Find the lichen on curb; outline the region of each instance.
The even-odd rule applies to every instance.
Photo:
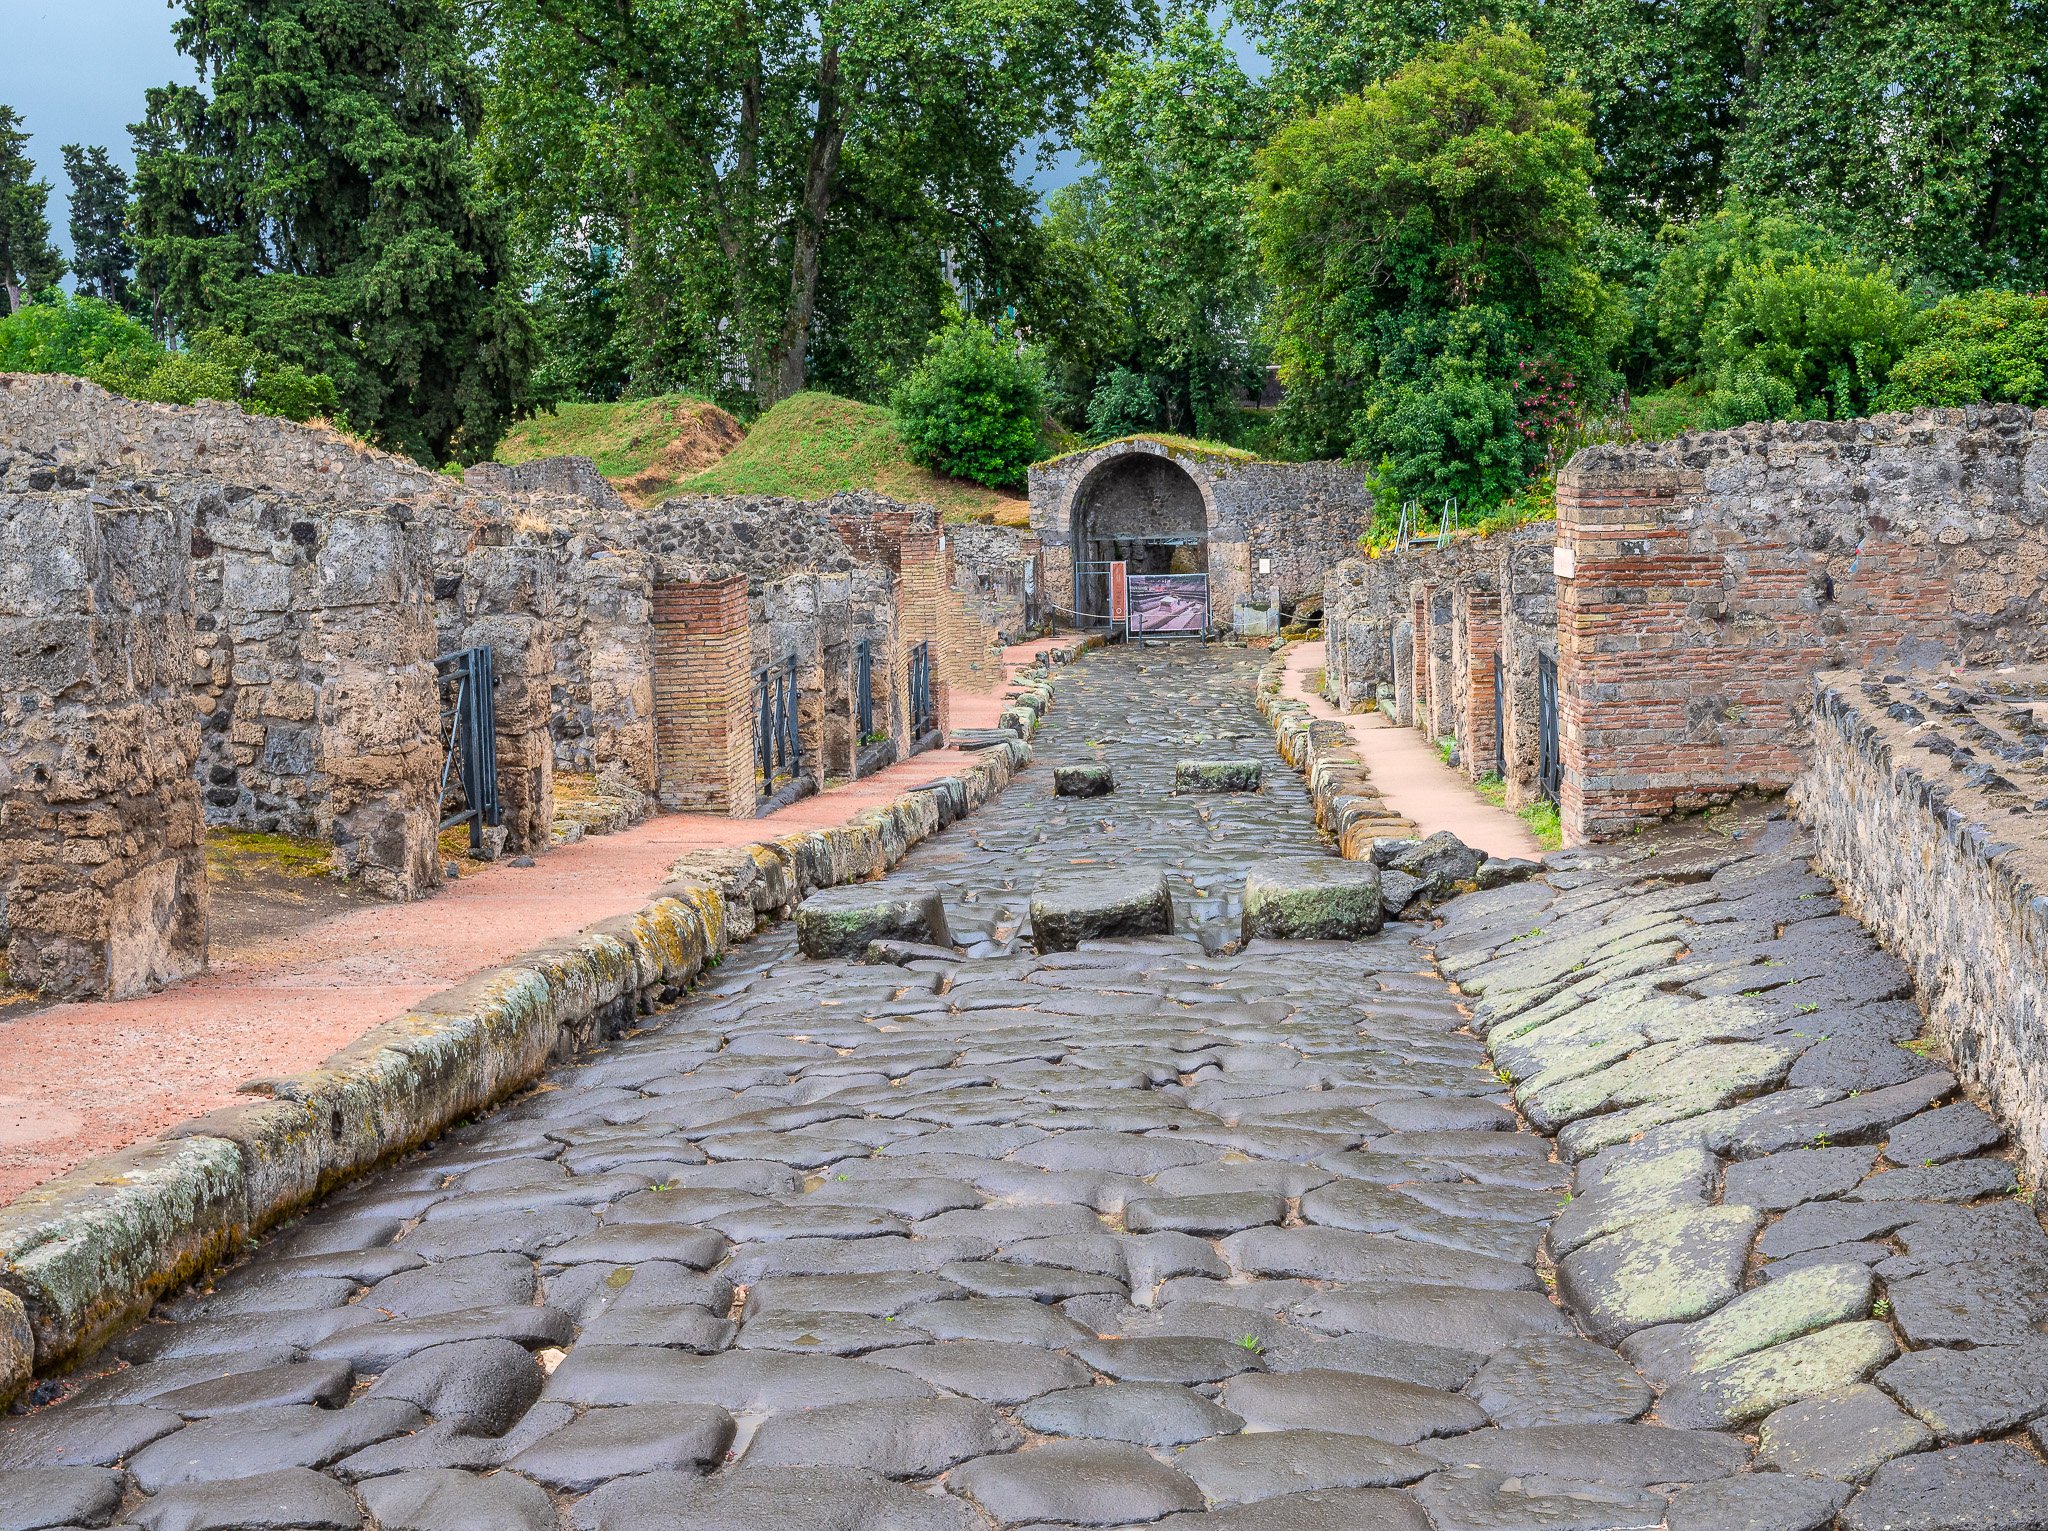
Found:
[[[266,1097],[210,1113],[35,1188],[0,1209],[0,1408],[39,1375],[61,1370],[145,1315],[160,1296],[236,1254],[248,1240],[318,1198],[510,1096],[549,1067],[615,1035],[640,1015],[676,999],[729,949],[790,914],[809,891],[882,875],[919,842],[992,801],[1031,757],[1027,744],[1012,738],[962,768],[833,827],[683,857],[645,907],[536,948],[505,967],[471,978],[372,1029],[310,1071],[253,1085]],[[1050,674],[1026,670],[1018,677],[1031,727],[1051,700]],[[1051,652],[1051,664],[1066,662],[1094,643],[1084,639]]]
[[[1378,790],[1342,722],[1315,719],[1305,702],[1283,695],[1287,647],[1281,647],[1259,671],[1256,688],[1257,707],[1273,726],[1277,751],[1285,762],[1304,775],[1319,827],[1332,837],[1342,858],[1370,861],[1374,839],[1415,837],[1416,824],[1391,810]]]

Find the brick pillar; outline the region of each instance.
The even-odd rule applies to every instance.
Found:
[[[8,978],[52,997],[123,997],[148,991],[205,967],[207,898],[201,803],[196,775],[199,721],[190,684],[194,631],[190,519],[159,501],[106,491],[0,495],[0,913]]]
[[[932,695],[942,737],[950,723],[950,687],[940,660],[942,648],[942,601],[947,582],[944,551],[937,530],[905,530],[899,541],[900,562],[898,635],[903,654],[903,671],[907,678],[909,651],[919,643],[930,643],[933,657]]]
[[[1411,631],[1409,724],[1428,734],[1430,729],[1430,668],[1429,659],[1431,640],[1427,591],[1425,587],[1411,596]]]
[[[1475,780],[1493,772],[1499,739],[1496,728],[1494,661],[1499,647],[1501,626],[1498,601],[1480,593],[1462,601],[1463,650],[1458,663],[1466,678],[1463,713],[1458,731],[1466,774]]]
[[[655,583],[652,594],[656,725],[660,768],[658,798],[665,810],[710,812],[741,818],[753,814],[757,800],[753,736],[753,700],[747,582],[743,576],[712,581]]]

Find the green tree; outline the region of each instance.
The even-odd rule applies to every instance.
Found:
[[[898,430],[913,459],[936,471],[998,488],[1022,484],[1027,467],[1039,456],[1044,409],[1043,374],[1038,358],[1011,335],[965,315],[932,337],[924,357],[893,395]]]
[[[26,153],[28,136],[17,111],[0,104],[0,286],[4,286],[10,314],[20,309],[27,300],[55,285],[66,272],[65,260],[51,243],[47,207],[50,183],[35,179],[35,165]]]
[[[1838,238],[1815,224],[1775,208],[1754,206],[1736,195],[1720,209],[1690,225],[1666,230],[1664,251],[1642,300],[1644,316],[1656,344],[1651,370],[1659,380],[1668,381],[1694,373],[1703,363],[1702,349],[1710,318],[1742,269],[1807,260],[1865,271],[1875,268],[1855,259]]]
[[[1086,188],[1061,193],[1068,203],[1090,197],[1083,226],[1125,307],[1125,341],[1114,367],[1124,376],[1107,411],[1129,430],[1139,395],[1128,379],[1141,375],[1157,406],[1148,424],[1226,440],[1232,433],[1237,393],[1259,381],[1266,360],[1258,332],[1260,278],[1249,216],[1253,157],[1267,129],[1267,96],[1245,74],[1232,49],[1200,9],[1176,12],[1150,54],[1123,54],[1111,62],[1104,88],[1087,114],[1076,144],[1096,165]]]
[[[1700,349],[1703,374],[1710,386],[1705,417],[1709,426],[1730,426],[1761,419],[1850,418],[1870,413],[1900,351],[1912,303],[1885,268],[1865,270],[1852,263],[1801,258],[1739,264],[1703,326]]]
[[[1987,290],[1942,299],[1907,325],[1905,352],[1892,367],[1879,403],[1883,409],[1902,410],[1922,406],[1956,407],[1981,402],[2011,402],[2034,408],[2048,407],[2048,294]]]
[[[1298,450],[1339,450],[1377,465],[1385,492],[1489,507],[1515,493],[1539,467],[1553,439],[1584,407],[1605,405],[1613,381],[1607,359],[1627,323],[1617,297],[1588,266],[1586,245],[1596,215],[1590,191],[1594,162],[1581,94],[1545,87],[1543,54],[1524,32],[1477,27],[1456,42],[1431,48],[1378,85],[1286,126],[1260,156],[1257,213],[1281,374],[1292,392],[1284,410]]]
[[[349,424],[379,443],[429,463],[487,458],[509,422],[530,408],[535,332],[510,268],[504,213],[478,187],[469,150],[478,115],[479,77],[449,10],[438,0],[183,0],[173,38],[199,67],[206,90],[172,84],[148,92],[146,119],[134,128],[137,150],[135,228],[140,280],[163,335],[229,330],[311,374],[329,375]]]
[[[130,184],[128,174],[110,158],[104,147],[67,144],[61,150],[65,172],[71,184],[69,224],[73,250],[72,265],[79,293],[98,297],[124,309],[130,306],[135,253],[126,233]]]
[[[1065,130],[1097,80],[1096,54],[1122,45],[1134,31],[1124,0],[1019,0],[994,8],[973,0],[937,0],[912,8],[864,0],[467,0],[474,47],[494,60],[487,143],[493,181],[519,204],[527,246],[545,250],[577,230],[623,251],[628,332],[638,388],[683,382],[763,407],[803,389],[811,375],[815,321],[827,312],[842,339],[868,322],[856,315],[863,270],[828,267],[869,258],[877,248],[864,231],[915,210],[920,226],[943,225],[967,286],[982,286],[975,233],[1012,195],[1011,159],[1023,143]],[[898,270],[887,278],[913,300],[917,286]],[[897,345],[905,327],[892,319],[883,349]]]
[[[0,318],[0,371],[67,374],[90,378],[112,365],[124,368],[151,365],[164,354],[162,347],[144,325],[112,304],[91,296],[60,296],[54,301],[28,305],[9,317]]]

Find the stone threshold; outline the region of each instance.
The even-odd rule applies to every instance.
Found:
[[[815,889],[875,878],[897,865],[912,846],[992,802],[1031,758],[1020,737],[837,827],[801,831],[739,847],[693,852],[674,864],[670,880],[638,912],[606,919],[451,988],[372,1029],[307,1072],[262,1082],[263,1098],[196,1117],[128,1149],[86,1163],[0,1207],[0,1407],[40,1376],[61,1370],[144,1316],[163,1294],[238,1256],[247,1242],[313,1202],[513,1095],[549,1067],[627,1031],[638,1017],[673,1002],[732,949],[783,918]],[[1027,736],[1051,700],[1053,670],[1101,640],[1082,639],[1046,650],[1040,671],[1019,671],[1005,722]]]

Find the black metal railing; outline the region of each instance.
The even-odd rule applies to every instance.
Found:
[[[441,722],[446,741],[439,800],[440,828],[445,830],[467,822],[471,849],[482,849],[485,828],[501,825],[495,745],[494,671],[492,651],[487,647],[476,647],[438,656],[434,662],[441,694]]]
[[[771,788],[777,780],[795,773],[801,763],[801,748],[797,722],[796,658],[792,656],[782,663],[762,669],[757,675],[757,713],[755,735],[757,774]]]
[[[1538,737],[1539,743],[1538,786],[1543,795],[1554,802],[1558,800],[1562,778],[1556,660],[1548,655],[1540,655],[1538,670]]]
[[[858,742],[863,744],[869,741],[874,734],[873,658],[871,640],[863,639],[856,644],[854,669],[855,687],[855,715]]]
[[[1493,682],[1494,741],[1494,757],[1493,774],[1504,782],[1507,774],[1507,765],[1505,744],[1506,690],[1504,663],[1500,651],[1496,649],[1492,660]]]
[[[913,739],[920,739],[939,727],[933,689],[931,645],[928,641],[916,645],[910,650],[908,692],[910,711],[910,734]]]

